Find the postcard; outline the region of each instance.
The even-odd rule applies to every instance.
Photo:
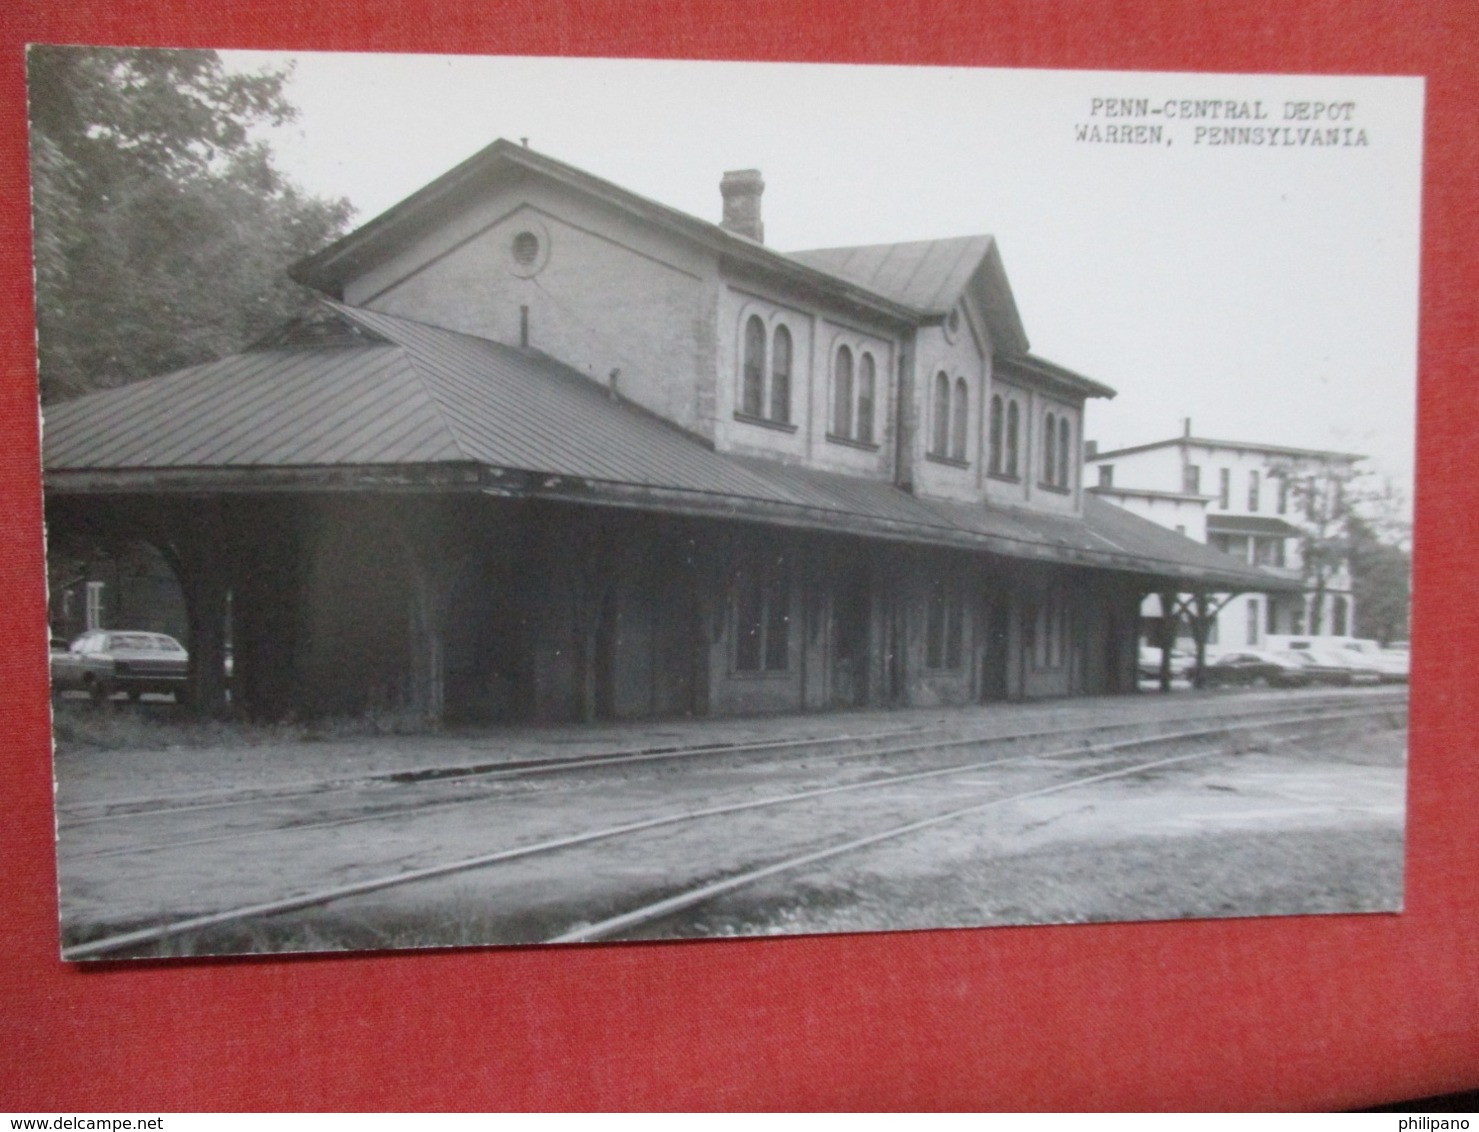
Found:
[[[628,60],[248,53],[33,46],[29,63],[63,958],[71,959],[524,944],[1402,910],[1423,81],[1404,77],[1126,73]]]

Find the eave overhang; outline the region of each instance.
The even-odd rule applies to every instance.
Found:
[[[1108,540],[1085,529],[1080,540],[1057,537],[1048,529],[1036,537],[981,530],[991,523],[989,507],[968,526],[953,520],[950,512],[966,506],[926,501],[891,488],[916,513],[908,520],[882,514],[651,485],[593,480],[577,476],[465,465],[264,468],[56,469],[45,472],[44,487],[49,502],[148,496],[174,499],[218,495],[405,494],[466,495],[628,509],[686,517],[743,522],[987,553],[1013,560],[1119,571],[1162,583],[1173,582],[1188,590],[1252,592],[1299,592],[1300,583],[1239,566],[1231,557],[1224,569],[1178,563],[1112,548]],[[1009,525],[1076,526],[1082,523],[1012,510]]]

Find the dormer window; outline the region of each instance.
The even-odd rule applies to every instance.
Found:
[[[1058,473],[1058,485],[1066,489],[1071,488],[1071,476],[1070,457],[1072,436],[1070,423],[1066,414],[1059,418]]]
[[[1053,412],[1048,412],[1045,417],[1043,459],[1043,483],[1050,486],[1056,484],[1057,448],[1057,418]]]
[[[1071,483],[1072,428],[1066,413],[1049,411],[1044,415],[1043,428],[1043,448],[1041,486],[1064,492],[1070,491]]]
[[[751,315],[745,322],[742,345],[739,416],[755,421],[790,427],[793,347],[792,334],[784,324],[779,324],[769,336],[765,322],[759,315]]]
[[[770,419],[782,423],[790,423],[790,410],[792,359],[792,339],[789,331],[783,324],[776,328],[773,339],[771,373]]]
[[[763,322],[757,314],[747,320],[744,338],[743,377],[741,411],[749,416],[758,417],[762,416],[765,360],[765,330]]]
[[[987,458],[987,471],[990,476],[1000,479],[1017,480],[1021,474],[1019,459],[1020,444],[1021,412],[1018,400],[1008,393],[1000,393],[991,398],[988,429],[989,451]]]
[[[1003,474],[1015,480],[1019,475],[1020,410],[1016,400],[1010,400],[1007,406],[1005,452]]]
[[[933,402],[933,428],[929,456],[964,463],[967,459],[969,404],[968,388],[964,378],[951,379],[944,370],[937,372],[934,384]]]
[[[844,344],[838,346],[834,355],[832,370],[832,415],[828,436],[831,440],[872,448],[876,446],[877,366],[873,353],[868,350]]]
[[[964,378],[956,378],[952,415],[951,455],[956,460],[967,460],[968,388]]]
[[[865,351],[861,355],[858,375],[857,408],[855,421],[856,427],[856,439],[865,443],[872,443],[874,438],[874,408],[876,393],[876,366],[871,354]]]
[[[853,427],[853,355],[849,346],[843,345],[837,351],[834,369],[834,397],[833,430],[834,435],[845,438],[851,438]]]
[[[936,456],[947,456],[950,427],[950,384],[949,377],[943,370],[936,374],[934,386],[934,416],[932,442],[930,452]]]
[[[997,395],[992,398],[990,407],[988,473],[999,476],[1002,472],[1002,448],[1004,421],[1004,404],[1001,396]]]

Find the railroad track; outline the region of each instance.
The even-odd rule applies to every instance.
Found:
[[[64,959],[78,960],[136,951],[171,940],[466,873],[481,872],[674,830],[688,830],[741,815],[847,798],[849,821],[859,798],[889,801],[903,788],[945,784],[985,770],[1038,764],[1061,776],[1067,761],[1092,760],[1086,771],[1022,789],[993,792],[990,797],[925,813],[827,837],[760,863],[746,862],[713,871],[689,884],[589,923],[579,923],[545,937],[550,942],[578,942],[608,938],[666,918],[762,880],[1016,802],[1112,779],[1138,775],[1225,753],[1223,741],[1242,733],[1263,731],[1273,742],[1282,730],[1384,717],[1391,721],[1406,705],[1399,696],[1359,700],[1341,697],[1306,701],[1212,720],[1196,727],[1136,735],[1123,739],[965,761],[874,776],[860,781],[811,786],[786,792],[665,812],[412,868],[402,868],[266,900],[105,935],[63,949]],[[1001,735],[913,743],[863,752],[859,757],[895,758],[1009,741]],[[1145,754],[1167,744],[1212,744],[1206,749],[1147,759]],[[1018,740],[1105,731],[1082,727],[1020,733]],[[405,816],[410,810],[359,817],[367,822]],[[318,827],[350,823],[343,818]],[[609,760],[590,765],[618,765]]]
[[[957,727],[937,727],[878,730],[845,735],[734,744],[716,744],[584,756],[574,759],[551,759],[433,768],[423,771],[389,773],[343,782],[331,788],[250,796],[204,805],[170,805],[132,809],[59,825],[62,832],[105,823],[194,816],[206,811],[302,800],[316,806],[332,795],[358,807],[366,804],[365,790],[393,786],[419,787],[409,795],[377,796],[368,799],[372,809],[343,816],[310,816],[306,821],[288,817],[269,824],[208,832],[202,835],[174,835],[163,841],[70,851],[68,858],[74,862],[179,850],[257,838],[374,823],[436,807],[515,801],[517,797],[486,792],[429,798],[425,790],[441,787],[465,788],[471,782],[498,784],[551,775],[596,771],[645,763],[786,755],[791,758],[828,752],[832,762],[897,759],[902,756],[926,756],[988,743],[1002,745],[1049,741],[1069,735],[1088,737],[1145,729],[1148,721],[1138,720],[1003,732],[960,734]],[[1217,716],[1221,721],[1302,719],[1329,706],[1349,704],[1349,698],[1317,698],[1279,706],[1276,713],[1262,706]],[[1385,696],[1380,703],[1395,703],[1400,697]]]
[[[860,730],[822,736],[788,737],[732,743],[651,746],[570,757],[544,757],[432,766],[336,779],[316,780],[283,786],[239,789],[223,797],[218,791],[107,800],[57,805],[59,832],[150,817],[244,808],[268,802],[321,799],[380,786],[407,786],[439,783],[458,784],[470,779],[505,781],[659,762],[711,761],[728,757],[804,756],[842,747],[854,759],[981,742],[1019,742],[1065,735],[1127,730],[1168,723],[1164,720],[1129,719],[1115,721],[1003,732],[987,727],[962,735],[958,725]],[[1306,697],[1277,705],[1279,711],[1306,711],[1351,702],[1352,697],[1338,694]],[[1259,715],[1269,710],[1261,706],[1242,712],[1235,700],[1216,705],[1218,718],[1231,719]],[[1382,703],[1406,702],[1406,690],[1378,693]],[[911,741],[902,747],[876,749],[873,744],[896,739]],[[1220,710],[1229,704],[1234,710],[1225,714]],[[1373,702],[1370,691],[1361,702]]]

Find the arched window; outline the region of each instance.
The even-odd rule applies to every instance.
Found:
[[[950,433],[950,382],[947,374],[940,370],[935,378],[934,403],[934,423],[931,450],[935,455],[943,456],[948,455],[948,445]]]
[[[1057,432],[1055,413],[1049,412],[1045,416],[1042,477],[1043,482],[1050,485],[1055,483],[1057,461],[1056,456]]]
[[[1008,403],[1007,415],[1005,451],[1005,474],[1014,478],[1019,475],[1020,413],[1018,403],[1014,399]]]
[[[960,460],[966,460],[968,415],[968,388],[964,379],[960,378],[956,380],[952,412],[951,457]]]
[[[856,440],[872,444],[874,435],[874,409],[876,393],[876,369],[874,360],[871,354],[864,351],[859,360],[856,423]]]
[[[853,356],[850,348],[845,345],[838,348],[834,372],[834,401],[833,434],[842,437],[850,437],[852,433],[853,385]]]
[[[1058,471],[1058,485],[1065,488],[1071,488],[1070,470],[1071,426],[1066,415],[1059,418]]]
[[[1004,420],[1004,408],[1002,396],[998,395],[992,398],[990,411],[988,471],[993,474],[1000,474],[1002,470],[1002,451]]]
[[[765,350],[765,329],[762,321],[758,315],[752,315],[747,321],[745,326],[742,383],[741,412],[752,417],[761,417],[763,410],[764,358]]]
[[[775,330],[772,349],[771,366],[770,417],[775,422],[790,423],[790,414],[792,354],[792,340],[788,329],[783,324]]]

